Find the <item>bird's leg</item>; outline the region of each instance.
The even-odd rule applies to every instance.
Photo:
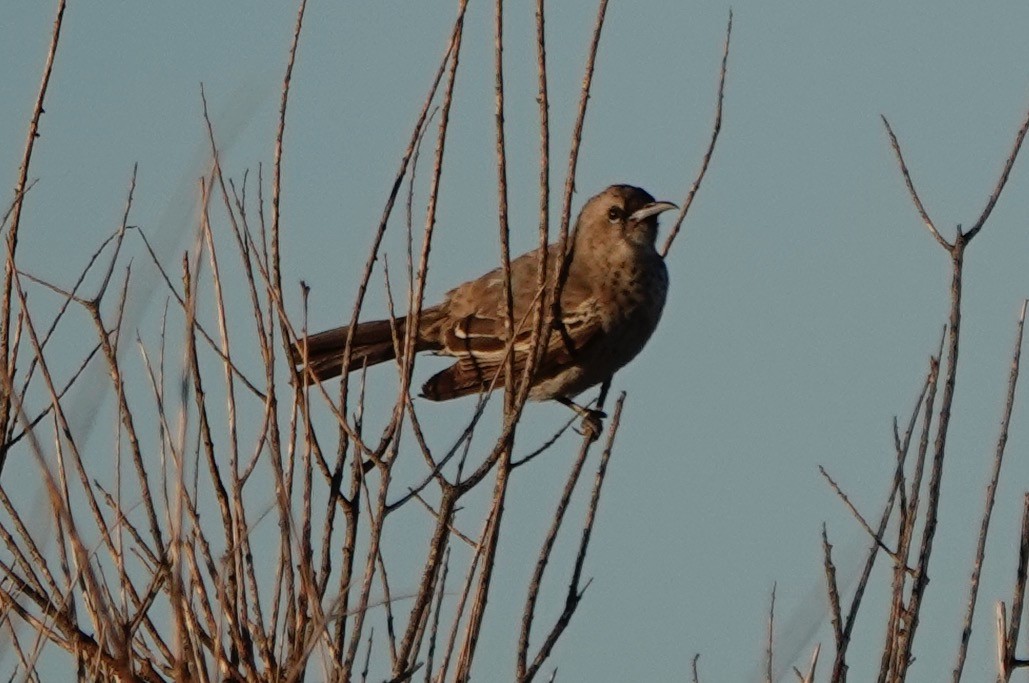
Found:
[[[608,416],[601,410],[592,409],[582,406],[563,396],[557,396],[555,400],[571,409],[582,417],[582,433],[589,436],[591,440],[596,440],[602,432],[603,426],[602,419]]]
[[[612,377],[609,377],[603,381],[596,401],[598,410],[602,411],[608,393],[612,382]]]

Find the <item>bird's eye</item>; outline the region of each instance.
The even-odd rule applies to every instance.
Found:
[[[612,222],[619,222],[623,217],[623,213],[621,207],[614,206],[609,209],[607,213],[608,218]]]

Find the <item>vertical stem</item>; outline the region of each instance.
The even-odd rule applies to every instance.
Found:
[[[493,572],[496,562],[496,554],[511,468],[510,463],[510,443],[508,443],[501,456],[498,466],[492,504],[486,528],[482,534],[485,539],[481,572],[466,631],[466,636],[458,662],[454,680],[461,683],[470,680],[471,666],[475,652],[486,606]]]
[[[928,571],[938,519],[939,502],[946,442],[956,381],[960,334],[963,261],[964,252],[967,242],[959,227],[950,253],[952,264],[951,301],[948,336],[948,355],[942,400],[939,415],[928,493],[926,516],[915,575],[906,612],[909,622],[901,638],[900,647],[897,654],[896,679],[901,681],[905,680],[911,657],[912,646],[919,622],[919,615],[924,594],[929,582]]]
[[[514,329],[514,308],[510,264],[506,151],[504,119],[503,37],[503,0],[495,0],[495,118],[497,167],[498,213],[501,250],[501,267],[504,275],[503,284],[505,338],[509,341],[513,339]],[[505,417],[511,414],[515,396],[514,375],[515,352],[507,354],[504,371],[505,387]]]
[[[44,110],[44,102],[53,68],[66,5],[65,0],[59,0],[50,44],[36,101],[34,106],[15,190],[15,195],[10,227],[7,237],[7,257],[5,261],[2,297],[0,304],[0,362],[5,364],[7,374],[13,380],[15,367],[14,358],[9,358],[10,346],[12,283],[15,268],[14,261],[21,215],[27,184],[28,172],[36,140],[39,136],[39,123]],[[6,434],[11,417],[11,393],[6,391],[0,391],[0,433]],[[0,472],[6,460],[7,445],[3,442],[0,446]]]
[[[953,671],[953,683],[959,683],[967,653],[967,648],[971,635],[982,567],[985,556],[985,547],[1005,450],[1019,372],[1020,357],[1026,309],[1027,305],[1023,304],[1018,325],[1006,396],[1005,408],[1001,423],[1001,428],[996,447],[992,473],[987,488],[985,504],[970,583],[967,611],[961,634],[956,665]]]

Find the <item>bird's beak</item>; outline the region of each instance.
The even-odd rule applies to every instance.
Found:
[[[662,213],[669,210],[678,210],[679,207],[674,203],[663,201],[659,201],[648,204],[631,214],[629,218],[631,222],[639,222]]]

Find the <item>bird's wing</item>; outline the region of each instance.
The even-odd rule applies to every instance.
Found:
[[[496,269],[449,292],[442,307],[448,312],[439,330],[440,353],[457,358],[455,364],[434,376],[423,386],[423,395],[434,400],[444,400],[504,386],[503,367],[509,352],[505,317],[504,276],[502,269]],[[560,322],[550,334],[535,374],[536,380],[552,376],[575,361],[576,355],[602,332],[602,322],[592,282],[571,267],[561,292]],[[511,349],[515,375],[520,376],[524,369],[531,346],[535,310],[543,295],[539,288],[539,249],[512,260],[510,269],[513,306],[514,339]],[[545,288],[553,287],[558,256],[556,244],[549,247]]]
[[[444,353],[458,357],[474,354],[479,362],[492,357],[503,357],[506,351],[508,334],[506,327],[505,277],[502,269],[497,268],[448,292],[444,306],[447,312],[447,320],[438,331]],[[539,249],[535,249],[512,261],[510,267],[514,338],[516,355],[519,348],[529,345],[536,308],[545,296],[539,285]],[[571,273],[562,288],[562,317],[568,319],[567,324],[572,324],[581,313],[579,309],[593,297],[592,284]],[[552,288],[558,258],[556,245],[551,245],[548,250],[547,270],[543,288]]]
[[[459,359],[453,365],[430,378],[422,388],[422,394],[433,400],[445,400],[505,386],[504,367],[509,350],[501,337],[491,333],[497,329],[497,321],[484,321],[479,318],[466,318],[462,324],[454,325],[444,344],[444,352]],[[534,381],[553,376],[575,362],[576,358],[602,331],[601,320],[590,301],[572,311],[562,310],[562,324],[552,331],[534,374]],[[514,376],[521,377],[531,349],[531,320],[516,334],[512,351]],[[503,333],[503,324],[501,320],[500,329]]]

